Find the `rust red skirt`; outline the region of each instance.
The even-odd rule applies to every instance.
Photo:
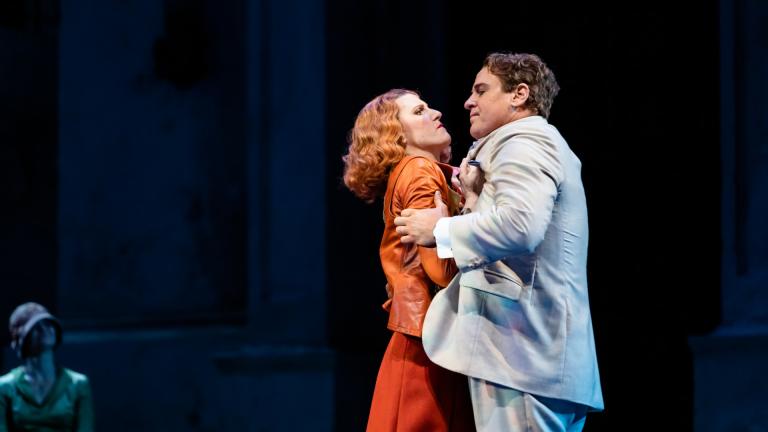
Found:
[[[420,338],[394,332],[384,355],[377,378],[366,432],[425,432],[441,431],[470,432],[475,430],[467,377],[445,369],[431,362],[425,354]]]

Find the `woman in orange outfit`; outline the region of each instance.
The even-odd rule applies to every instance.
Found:
[[[395,230],[394,219],[405,208],[434,208],[435,192],[439,191],[453,213],[457,212],[461,196],[449,186],[454,167],[439,162],[442,156],[449,154],[451,138],[440,121],[441,113],[429,107],[414,91],[395,89],[376,97],[361,110],[351,132],[348,153],[343,159],[345,164],[344,183],[356,196],[370,203],[383,194],[385,227],[380,248],[381,263],[387,279],[388,299],[383,307],[389,312],[388,327],[393,334],[382,360],[374,392],[367,428],[367,432],[420,431],[475,431],[466,377],[439,367],[427,358],[421,343],[421,330],[425,313],[436,290],[447,285],[457,270],[452,260],[439,259],[434,248],[403,244]],[[477,197],[473,195],[465,197],[468,203]]]

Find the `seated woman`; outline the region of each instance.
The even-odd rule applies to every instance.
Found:
[[[451,137],[440,121],[441,113],[428,107],[415,92],[400,89],[390,91],[375,98],[362,109],[351,132],[348,153],[343,159],[345,164],[344,183],[356,196],[370,203],[383,195],[384,230],[380,248],[380,259],[387,281],[388,299],[383,307],[389,312],[388,327],[393,333],[383,358],[377,378],[367,427],[367,431],[475,431],[466,377],[444,369],[431,362],[425,354],[420,337],[424,316],[436,290],[447,285],[457,271],[453,261],[438,259],[435,249],[401,243],[393,220],[405,208],[433,208],[437,190],[454,214],[458,209],[460,197],[450,186],[453,168],[438,161],[449,159]],[[468,201],[477,197],[466,196]]]
[[[50,432],[93,432],[93,412],[90,386],[86,376],[68,369],[56,366],[54,359],[54,350],[62,341],[62,329],[59,321],[42,306],[36,303],[26,303],[17,307],[10,317],[9,325],[12,341],[12,347],[24,363],[0,378],[0,428],[0,432],[25,431]]]

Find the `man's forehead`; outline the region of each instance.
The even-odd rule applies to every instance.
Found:
[[[490,85],[499,79],[493,74],[484,66],[477,74],[474,82],[473,87],[477,87],[481,85]]]

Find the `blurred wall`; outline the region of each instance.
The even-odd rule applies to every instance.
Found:
[[[695,431],[745,430],[765,432],[768,428],[766,416],[768,378],[763,371],[768,361],[768,234],[765,221],[768,216],[768,128],[768,86],[764,80],[768,72],[768,61],[764,55],[768,46],[768,4],[750,0],[724,1],[720,2],[721,142],[721,165],[722,169],[721,280],[722,321],[714,332],[691,340],[695,355]]]
[[[61,363],[91,377],[99,429],[112,431],[283,430],[289,417],[298,430],[310,423],[325,431],[333,428],[333,357],[326,347],[324,230],[325,224],[324,167],[324,16],[321,4],[235,0],[225,6],[208,0],[160,1],[16,0],[4,7],[0,40],[11,49],[3,52],[3,94],[20,105],[6,108],[2,139],[9,143],[9,203],[15,206],[2,234],[11,241],[3,248],[3,310],[6,317],[18,302],[30,300],[42,302],[62,319],[67,334],[57,356]],[[295,389],[311,383],[325,404],[317,404],[315,418],[293,417]],[[6,349],[4,371],[18,363]]]
[[[59,16],[58,1],[40,2],[36,5],[22,1],[2,1],[0,6],[0,117],[0,219],[0,290],[2,297],[0,304],[0,317],[7,318],[15,305],[29,298],[37,298],[49,304],[54,303],[57,281],[57,258],[58,150],[58,30]],[[7,331],[1,331],[0,341],[5,346],[9,341]]]

